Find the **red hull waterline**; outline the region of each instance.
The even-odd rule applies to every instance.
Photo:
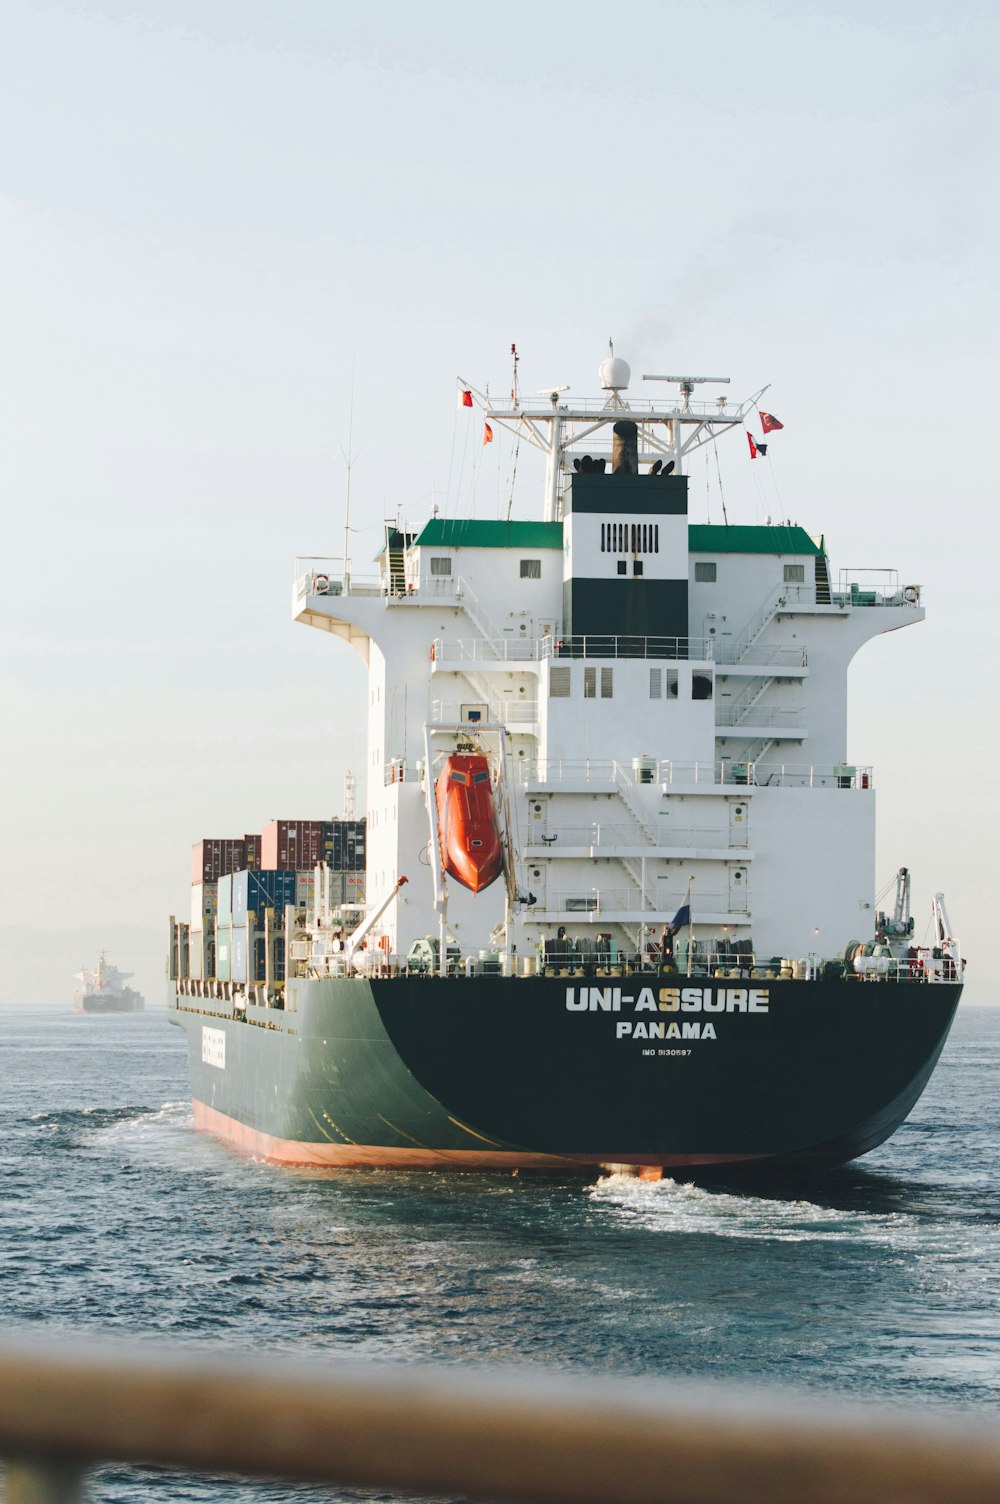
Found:
[[[284,1165],[336,1169],[375,1168],[397,1170],[447,1169],[476,1171],[551,1170],[578,1171],[586,1167],[635,1169],[642,1178],[657,1178],[657,1171],[757,1160],[757,1155],[734,1156],[728,1155],[678,1156],[665,1163],[662,1157],[610,1154],[604,1155],[560,1155],[490,1149],[476,1150],[446,1150],[388,1147],[328,1142],[301,1142],[277,1137],[252,1128],[196,1099],[192,1102],[195,1127],[206,1131],[249,1156]]]
[[[480,754],[454,754],[446,758],[436,783],[436,796],[442,866],[445,872],[474,893],[482,891],[496,880],[503,872],[503,851],[497,820],[487,758]]]

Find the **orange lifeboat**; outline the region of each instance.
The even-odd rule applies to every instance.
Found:
[[[479,754],[452,754],[446,758],[436,782],[436,796],[441,857],[443,870],[476,894],[494,882],[503,871],[503,854],[487,758]]]

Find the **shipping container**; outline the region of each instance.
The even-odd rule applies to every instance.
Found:
[[[205,939],[203,931],[192,928],[189,932],[188,955],[188,976],[194,980],[203,980],[206,974],[204,965]]]
[[[192,883],[215,882],[222,876],[241,869],[245,864],[245,837],[236,839],[224,838],[205,838],[194,845],[192,856]]]
[[[245,926],[236,926],[231,932],[231,956],[227,964],[227,970],[232,973],[224,979],[249,985],[262,984],[267,981],[266,968],[266,938],[256,930],[252,934]],[[283,937],[275,936],[272,940],[272,983],[285,981],[285,945]]]
[[[336,908],[345,901],[345,873],[326,870],[323,876],[326,887],[327,903],[330,908]]]
[[[217,885],[216,897],[217,913],[217,925],[223,927],[231,927],[232,921],[232,901],[233,879],[232,873],[220,878]]]
[[[324,858],[323,847],[324,822],[303,820],[275,820],[266,825],[261,835],[261,868],[265,870],[279,870],[283,869],[306,870]]]
[[[283,924],[285,906],[295,904],[296,875],[294,871],[282,870],[264,870],[257,872],[243,871],[232,876],[232,908],[234,925],[245,925],[248,912],[253,912],[257,915],[258,927],[262,927],[263,915],[266,909],[274,909],[277,923]]]
[[[274,820],[265,827],[261,837],[260,867],[266,870],[292,869],[301,871],[310,869],[322,861],[334,870],[363,870],[365,863],[365,823],[364,819],[328,821],[302,820]]]
[[[232,931],[231,976],[233,982],[247,982],[248,939],[247,931],[244,926],[234,926]]]
[[[258,870],[261,866],[261,835],[247,834],[244,839],[244,860],[240,865],[240,869]]]
[[[258,934],[254,938],[253,955],[253,975],[247,980],[257,983],[263,983],[267,980],[266,973],[266,950],[264,937]],[[272,982],[283,982],[285,978],[285,953],[284,940],[279,937],[272,942]]]
[[[208,930],[213,929],[217,911],[218,897],[218,888],[216,883],[198,883],[191,886],[191,910],[190,921],[192,929]]]
[[[295,905],[298,910],[303,908],[314,912],[316,885],[315,869],[308,872],[296,872],[295,877]]]
[[[229,927],[219,927],[216,932],[215,977],[219,980],[228,981],[233,979],[232,972],[233,932]]]

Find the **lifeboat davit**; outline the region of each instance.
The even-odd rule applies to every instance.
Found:
[[[446,758],[436,782],[436,795],[441,858],[444,871],[476,894],[494,882],[503,872],[503,854],[487,758],[480,754],[452,754]]]

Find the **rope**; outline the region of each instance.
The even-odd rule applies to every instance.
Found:
[[[713,430],[712,441],[715,456],[718,482],[720,494],[720,500],[724,524],[728,526],[728,519],[721,473],[721,466],[718,453],[717,437]]]
[[[520,439],[520,431],[518,431],[513,452],[509,492],[506,521],[510,522],[511,518],[516,480],[517,467],[519,455]]]
[[[447,481],[445,491],[445,506],[447,510],[448,501],[450,497],[454,463],[457,430],[459,411],[457,407],[453,414],[453,428]]]

